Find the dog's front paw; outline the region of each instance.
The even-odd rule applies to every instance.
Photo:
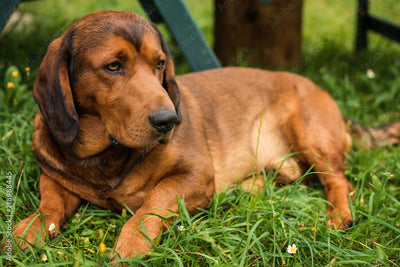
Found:
[[[43,245],[45,241],[54,239],[59,233],[59,227],[58,222],[51,222],[51,220],[45,219],[43,223],[41,215],[33,214],[31,216],[25,219],[17,226],[13,232],[15,242],[20,246],[20,248],[24,250],[28,248],[30,244],[35,244],[39,246]]]
[[[125,258],[127,259],[135,257],[141,255],[145,255],[149,253],[149,251],[153,246],[150,241],[146,240],[143,236],[136,235],[135,238],[131,238],[122,236],[122,231],[121,234],[114,248],[116,253],[118,254],[120,258]],[[118,256],[114,254],[111,255],[113,256],[111,256],[114,260],[118,258]],[[135,230],[134,231],[137,233]]]
[[[328,227],[329,227],[342,230],[346,230],[352,227],[353,226],[353,222],[351,214],[349,209],[343,209],[339,211],[337,210],[336,210],[329,215]]]

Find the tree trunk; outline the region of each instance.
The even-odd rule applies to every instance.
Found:
[[[214,49],[217,56],[223,65],[243,65],[256,67],[281,68],[295,67],[301,63],[302,21],[302,0],[272,0],[271,3],[263,3],[259,0],[215,0],[215,38]]]

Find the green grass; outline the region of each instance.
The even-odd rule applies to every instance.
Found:
[[[326,211],[327,203],[322,189],[319,185],[305,186],[299,184],[278,188],[274,186],[273,173],[264,173],[266,184],[264,192],[258,195],[252,195],[237,188],[216,194],[208,208],[193,216],[188,216],[182,204],[178,214],[179,218],[163,236],[163,240],[151,253],[149,257],[139,257],[129,261],[136,266],[344,266],[352,265],[400,266],[400,155],[398,147],[379,148],[367,151],[354,147],[349,154],[345,173],[357,191],[351,206],[356,225],[349,231],[330,230],[326,226]],[[30,147],[32,134],[32,121],[37,108],[32,98],[31,89],[41,58],[45,52],[44,47],[73,21],[82,15],[98,9],[111,9],[134,10],[143,14],[138,4],[118,1],[58,1],[36,1],[23,4],[19,11],[35,15],[35,20],[26,27],[17,26],[2,39],[0,45],[0,212],[0,232],[5,235],[7,227],[6,190],[7,172],[11,170],[13,187],[12,210],[14,224],[32,213],[39,206],[38,179],[40,171]],[[310,78],[333,95],[344,115],[369,125],[376,125],[400,118],[400,46],[374,34],[370,34],[370,49],[356,56],[353,52],[355,24],[354,19],[355,1],[326,1],[305,1],[304,16],[304,60],[293,70]],[[108,264],[108,255],[124,222],[132,215],[114,213],[88,203],[82,205],[75,216],[68,221],[59,237],[39,248],[35,247],[24,253],[15,246],[13,264],[21,266],[42,264],[40,257],[45,253],[48,262],[55,266],[100,266]],[[198,1],[187,0],[189,6],[209,42],[212,42],[212,0],[206,0],[200,6]],[[372,3],[373,12],[399,23],[397,0]],[[176,61],[179,74],[188,71],[187,65],[179,56]],[[285,250],[289,244],[296,244],[299,253],[289,255]],[[106,244],[106,253],[101,254],[98,249],[101,242]],[[376,77],[371,79],[366,76],[367,69],[372,69]],[[171,45],[173,45],[165,27],[161,27]],[[2,266],[8,263],[4,254],[0,257]],[[7,89],[7,82],[13,82],[15,89]],[[27,66],[32,67],[29,76],[25,70]],[[20,74],[16,77],[11,74],[18,69]],[[183,226],[185,230],[181,231],[177,226]]]

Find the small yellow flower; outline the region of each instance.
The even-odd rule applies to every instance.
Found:
[[[289,245],[287,249],[287,251],[289,254],[293,254],[297,253],[297,246],[294,244],[290,245]]]
[[[360,204],[365,204],[365,202],[363,198],[361,199],[360,200]]]
[[[15,71],[13,71],[12,74],[13,77],[18,77],[19,73],[17,70]]]
[[[31,67],[26,67],[25,70],[26,73],[29,74],[31,69],[29,68]]]
[[[47,261],[47,256],[44,254],[41,255],[41,260],[45,262]]]
[[[48,229],[48,231],[52,231],[56,229],[56,227],[54,223],[50,224],[50,225]]]
[[[106,246],[104,242],[101,242],[99,245],[99,252],[103,254],[103,252],[104,254],[106,250]]]
[[[104,235],[104,231],[101,227],[98,232],[98,237],[99,239],[103,239]]]
[[[8,81],[7,86],[8,89],[15,88],[15,86],[13,82],[9,82]]]

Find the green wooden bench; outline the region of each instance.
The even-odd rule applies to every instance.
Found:
[[[151,20],[155,23],[165,22],[177,43],[179,48],[183,53],[193,71],[197,71],[221,67],[220,63],[206,41],[203,35],[200,31],[186,6],[182,0],[171,0],[167,1],[163,0],[139,0],[142,6]]]
[[[373,15],[368,12],[368,8],[369,0],[358,0],[357,24],[356,43],[356,50],[360,50],[366,48],[368,44],[367,31],[370,30],[374,31],[392,40],[400,43],[400,25],[398,25]]]
[[[9,18],[17,7],[21,1],[22,0],[1,0],[0,3],[0,10],[1,14],[0,19],[0,32],[1,32],[7,22]]]

